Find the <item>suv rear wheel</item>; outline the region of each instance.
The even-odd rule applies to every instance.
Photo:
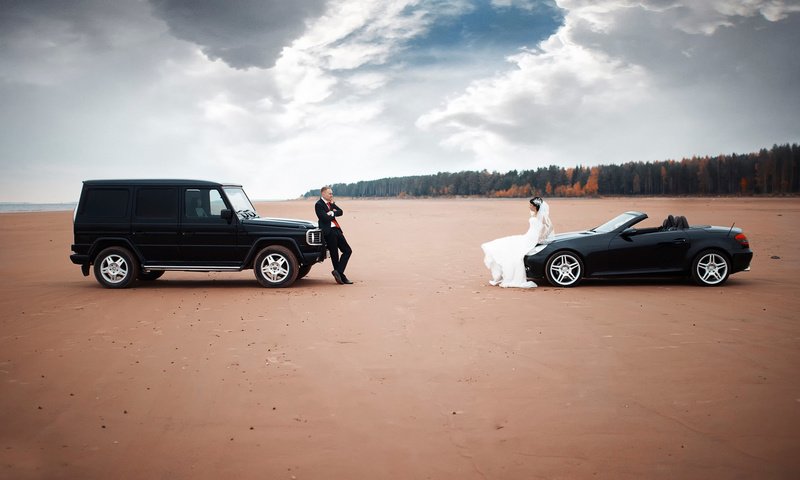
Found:
[[[101,285],[107,288],[127,288],[136,278],[138,274],[138,266],[129,250],[121,247],[110,247],[101,251],[94,261],[94,273],[97,280]]]
[[[254,267],[254,271],[256,278],[261,285],[265,287],[285,287],[291,285],[296,279],[298,275],[298,262],[294,254],[287,248],[280,246],[271,246],[263,249],[259,252],[255,260]]]

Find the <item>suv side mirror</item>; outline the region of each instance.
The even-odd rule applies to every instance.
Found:
[[[233,216],[233,211],[229,209],[222,209],[220,213],[220,217],[224,219],[229,223],[231,223]]]

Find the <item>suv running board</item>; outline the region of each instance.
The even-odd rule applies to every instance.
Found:
[[[143,265],[142,268],[145,271],[157,270],[162,271],[187,271],[210,272],[214,271],[223,272],[237,272],[243,270],[243,267],[233,266],[213,266],[211,265],[207,266],[185,265]]]

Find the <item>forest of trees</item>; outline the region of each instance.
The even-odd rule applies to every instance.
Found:
[[[523,197],[539,195],[564,197],[634,195],[666,195],[671,196],[694,195],[784,195],[800,193],[800,144],[786,144],[752,153],[699,157],[651,162],[631,162],[617,165],[581,166],[570,168],[552,166],[529,170],[505,172],[471,171],[391,178],[331,185],[338,197],[425,197],[450,196]],[[319,195],[319,189],[306,192],[306,197]]]

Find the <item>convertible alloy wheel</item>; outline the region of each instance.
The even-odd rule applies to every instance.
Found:
[[[138,273],[138,266],[132,255],[127,249],[119,247],[113,247],[103,250],[96,258],[94,264],[94,270],[95,276],[99,283],[105,287],[110,288],[124,288],[130,285],[136,277]]]
[[[705,286],[718,286],[725,282],[729,275],[730,267],[728,259],[723,255],[716,251],[701,252],[693,262],[692,273],[692,278],[698,285]]]
[[[564,287],[572,287],[577,285],[581,280],[583,273],[583,265],[581,260],[576,254],[569,252],[559,252],[551,257],[547,262],[545,271],[548,282],[553,286]]]
[[[258,255],[254,265],[255,276],[261,285],[267,287],[282,287],[291,285],[296,279],[298,275],[298,263],[293,253],[284,247],[278,246],[264,248]]]

